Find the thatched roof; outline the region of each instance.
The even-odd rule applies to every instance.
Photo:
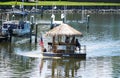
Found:
[[[75,35],[81,36],[82,34],[82,33],[73,28],[67,24],[62,24],[60,25],[56,27],[55,27],[49,31],[47,32],[46,33],[47,36],[77,36]]]

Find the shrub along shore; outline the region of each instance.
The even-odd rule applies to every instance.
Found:
[[[12,1],[8,2],[0,2],[0,5],[21,5],[22,4],[26,6],[35,6],[37,4],[39,6],[50,6],[54,5],[59,6],[120,6],[120,3],[115,3],[101,2],[76,2],[62,1],[45,1],[31,2],[19,2],[15,1]]]
[[[47,1],[31,2],[19,2],[13,1],[9,2],[0,2],[0,9],[3,10],[12,9],[13,4],[15,7],[16,8],[20,8],[20,5],[24,5],[24,9],[30,10],[33,8],[31,7],[36,7],[37,4],[37,7],[40,11],[42,6],[42,10],[43,9],[45,13],[50,13],[53,6],[54,6],[58,7],[55,9],[59,11],[58,12],[61,10],[64,10],[65,9],[69,11],[70,12],[81,12],[81,10],[84,10],[88,13],[95,13],[93,12],[100,13],[109,12],[111,13],[116,12],[120,13],[120,3],[112,3],[96,2],[76,2],[60,1]]]

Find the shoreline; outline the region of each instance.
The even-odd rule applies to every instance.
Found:
[[[102,14],[109,13],[114,14],[112,13],[116,14],[120,14],[120,9],[92,9],[90,10],[84,10],[84,13],[87,14]],[[73,9],[71,10],[57,10],[53,11],[55,14],[59,13],[63,13],[63,11],[64,11],[69,14],[76,13],[82,13],[82,10],[77,10]],[[52,14],[52,11],[51,10],[46,10],[42,13],[48,14]]]
[[[54,11],[54,13],[63,13],[64,10],[66,13],[82,13],[82,11],[83,9],[86,14],[97,13],[101,14],[102,13],[115,13],[120,14],[120,6],[55,6],[58,8],[54,10],[52,10],[53,6],[37,6],[37,11],[41,12],[41,11],[46,14],[48,13],[49,14],[53,13],[51,12]],[[0,6],[0,12],[12,11],[12,6],[7,7],[9,6]],[[29,11],[30,12],[33,7],[36,7],[34,6],[26,6],[24,7],[25,11]],[[19,6],[15,6],[16,9],[19,9]],[[35,9],[34,10],[35,12]]]

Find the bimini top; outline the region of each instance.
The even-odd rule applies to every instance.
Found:
[[[82,33],[73,28],[67,24],[64,24],[64,23],[60,25],[56,27],[55,27],[49,31],[47,32],[46,33],[47,36],[82,36]]]

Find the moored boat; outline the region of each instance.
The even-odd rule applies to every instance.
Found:
[[[14,20],[10,20],[12,21],[7,21],[3,22],[1,29],[1,35],[6,36],[10,34],[10,28],[12,30],[12,34],[15,35],[19,36],[27,34],[30,32],[30,22],[28,21],[22,21]]]
[[[31,33],[30,32],[30,26],[31,28],[30,22],[26,19],[28,14],[28,13],[25,9],[24,11],[24,7],[22,3],[20,6],[20,9],[19,10],[15,8],[15,5],[12,5],[12,10],[7,12],[5,13],[7,13],[6,18],[6,20],[4,21],[2,21],[2,25],[1,30],[2,36],[14,35],[21,36],[27,34]],[[20,16],[22,18],[20,19],[15,20],[15,16],[18,16],[16,17]],[[12,15],[12,19],[9,19],[10,15]]]

